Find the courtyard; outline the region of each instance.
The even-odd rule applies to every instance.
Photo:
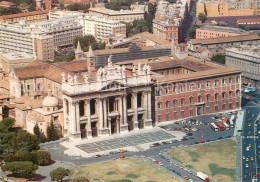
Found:
[[[146,143],[149,143],[164,140],[175,138],[175,136],[165,131],[161,130],[157,131],[154,131],[146,133],[138,134],[137,134],[133,136],[127,136],[113,139],[100,141],[96,142],[79,145],[75,146],[82,150],[88,153],[102,152],[103,151],[116,149],[126,147],[138,145]]]
[[[180,149],[176,149],[169,153],[168,155],[172,158],[176,160],[180,161],[186,164],[190,167],[196,169],[197,171],[201,171],[207,174],[215,180],[221,182],[235,182],[236,176],[236,141],[231,139],[228,139],[219,141],[203,144],[198,145]]]
[[[128,180],[134,182],[182,182],[173,176],[169,173],[162,169],[161,169],[154,164],[143,159],[137,158],[139,159],[128,159],[120,159],[107,162],[100,163],[86,166],[78,167],[73,170],[73,173],[70,178],[72,182],[73,181],[79,179],[88,179],[91,181],[98,181],[115,182],[121,180]]]

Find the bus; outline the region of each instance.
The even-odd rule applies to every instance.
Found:
[[[221,131],[225,130],[225,127],[223,126],[224,125],[219,122],[216,123],[216,124],[219,128]]]
[[[220,131],[219,130],[219,129],[215,123],[211,123],[210,125],[212,129],[216,132]]]
[[[228,124],[224,122],[223,123],[223,124],[226,130],[230,130],[230,128]]]

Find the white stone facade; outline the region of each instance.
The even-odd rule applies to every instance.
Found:
[[[96,77],[95,81],[89,79],[89,73],[82,77],[67,75],[63,74],[63,81],[62,85],[63,97],[64,119],[64,131],[65,135],[69,135],[76,138],[82,137],[83,138],[89,138],[102,135],[109,135],[117,133],[127,132],[133,130],[152,127],[152,87],[153,83],[151,80],[150,66],[144,65],[145,66],[138,65],[138,68],[134,68],[130,70],[120,66],[114,65],[109,61],[108,66],[104,68],[99,68],[96,73]]]

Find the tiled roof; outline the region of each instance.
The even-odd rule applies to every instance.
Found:
[[[80,72],[87,71],[87,61],[85,60],[81,61],[74,61],[63,63],[65,62],[60,63],[56,63],[56,65],[62,68],[71,72]]]
[[[0,4],[0,6],[9,6],[16,5],[16,4],[11,2],[5,1],[1,1]]]
[[[170,42],[161,38],[160,36],[153,34],[152,34],[148,32],[143,32],[138,34],[137,34],[132,37],[128,38],[131,40],[135,42],[146,41],[148,39],[154,42],[155,42],[160,45],[165,45],[170,44]]]
[[[49,12],[40,10],[39,11],[35,11],[23,13],[13,14],[0,16],[0,19],[7,19],[14,18],[23,17],[35,15],[47,14]]]
[[[248,35],[243,35],[227,37],[214,38],[204,39],[191,39],[191,43],[194,45],[195,44],[203,44],[201,45],[213,44],[226,43],[242,41],[253,40],[260,40],[260,38],[257,33],[253,33]]]
[[[166,77],[160,77],[156,78],[157,83],[178,82],[180,82],[190,80],[194,80],[204,78],[209,78],[215,76],[221,76],[231,74],[237,74],[241,73],[241,71],[237,69],[229,67],[224,68],[226,69],[212,69],[205,71],[194,72],[192,73],[186,74],[174,75],[170,75]]]

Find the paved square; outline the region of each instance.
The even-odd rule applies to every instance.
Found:
[[[168,139],[175,138],[175,136],[162,130],[158,131],[157,131],[146,133],[133,135],[120,138],[113,139],[96,142],[79,145],[75,146],[82,150],[88,153],[92,153],[99,152],[107,150],[111,150],[124,147],[133,146],[141,144],[154,142],[162,140],[166,140]]]

